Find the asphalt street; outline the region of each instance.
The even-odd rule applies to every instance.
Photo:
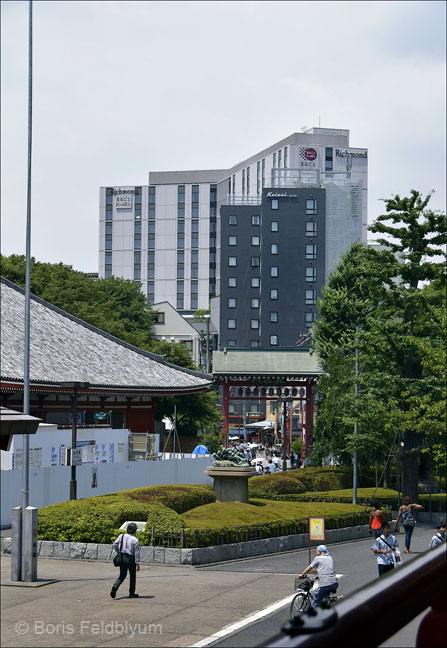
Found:
[[[328,547],[333,558],[336,571],[340,575],[338,593],[345,596],[378,577],[376,557],[371,551],[373,538],[334,545]],[[289,575],[296,575],[308,565],[308,550],[301,550],[284,554],[201,568],[208,571],[233,571],[262,574],[283,575],[284,581],[293,583]],[[236,632],[229,634],[226,638],[208,644],[215,646],[247,647],[264,645],[267,639],[279,632],[281,627],[289,619],[289,604],[278,611]],[[431,525],[418,525],[413,534],[411,549],[414,553],[407,555],[403,553],[404,537],[403,533],[396,534],[404,562],[427,550],[428,544],[434,532]],[[415,646],[416,634],[420,619],[416,618],[413,622],[382,644],[384,647],[409,648]]]
[[[38,579],[59,579],[53,584],[14,585],[10,583],[10,556],[1,556],[2,583],[1,596],[2,617],[1,646],[41,646],[48,648],[87,646],[108,648],[126,646],[251,646],[264,645],[268,639],[277,633],[288,616],[288,605],[281,603],[293,594],[295,575],[307,565],[308,551],[303,550],[198,568],[185,566],[143,565],[137,576],[138,599],[127,599],[128,583],[124,582],[115,600],[110,599],[109,593],[117,571],[110,562],[43,559],[38,560]],[[370,549],[373,539],[369,539],[329,546],[340,581],[339,593],[346,595],[377,577],[376,559]],[[413,623],[382,645],[395,648],[415,646],[417,624]],[[405,562],[426,549],[434,530],[430,526],[417,525],[412,546],[416,554],[404,557]],[[403,534],[398,534],[398,542],[403,546]],[[215,636],[219,631],[220,639],[215,642]]]

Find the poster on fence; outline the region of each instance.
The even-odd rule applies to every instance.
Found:
[[[317,541],[321,543],[325,543],[325,516],[319,517],[308,517],[309,531],[309,564],[311,561],[311,541]]]

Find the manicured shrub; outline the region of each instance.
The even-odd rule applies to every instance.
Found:
[[[277,473],[250,478],[249,483],[249,496],[254,497],[270,499],[274,499],[277,495],[285,493],[301,493],[305,491],[304,484],[293,476],[292,477],[291,472]]]

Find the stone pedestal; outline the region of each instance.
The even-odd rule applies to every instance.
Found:
[[[216,497],[216,501],[227,502],[237,502],[248,503],[248,479],[256,474],[256,469],[249,467],[214,467],[212,466],[203,472],[204,474],[213,478],[213,487]]]

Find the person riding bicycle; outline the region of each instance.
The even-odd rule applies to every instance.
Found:
[[[317,607],[321,605],[323,599],[327,598],[330,593],[336,591],[338,587],[338,582],[334,568],[332,557],[329,554],[327,547],[324,545],[319,545],[316,550],[316,556],[310,564],[298,577],[303,578],[306,573],[316,568],[318,572],[319,586],[315,593],[314,599],[312,605],[313,607]]]

